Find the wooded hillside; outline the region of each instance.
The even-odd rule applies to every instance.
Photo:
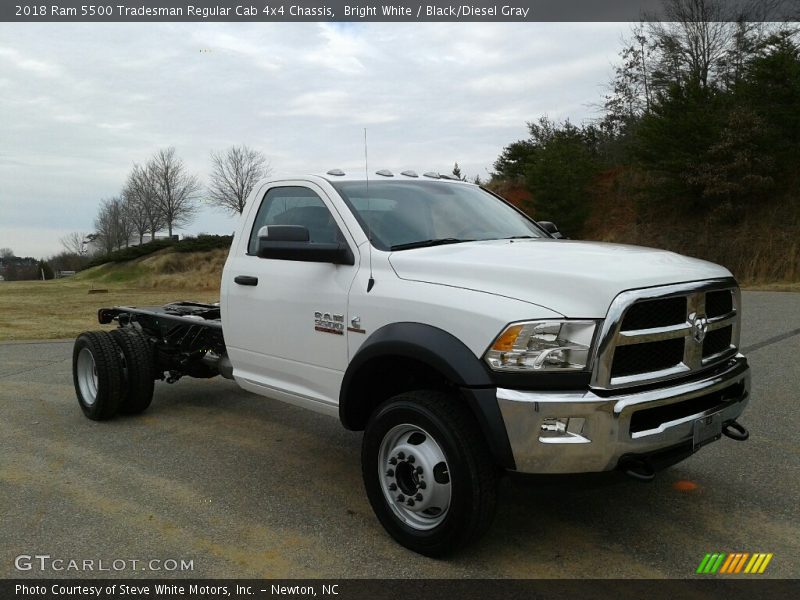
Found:
[[[643,23],[634,28],[619,61],[602,106],[602,116],[592,123],[554,122],[545,115],[528,124],[529,138],[509,144],[495,163],[490,185],[539,219],[553,220],[569,237],[613,241],[663,247],[724,264],[742,280],[750,282],[799,280],[800,274],[800,47],[796,25],[747,22],[747,15],[725,15],[726,3],[718,0],[668,0],[670,22]]]

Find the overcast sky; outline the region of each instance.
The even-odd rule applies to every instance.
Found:
[[[172,145],[201,180],[206,181],[210,151],[242,143],[264,151],[276,173],[326,171],[332,168],[363,169],[363,127],[368,129],[370,170],[384,168],[450,171],[457,160],[467,176],[485,176],[505,144],[526,137],[525,123],[545,114],[578,123],[594,117],[628,25],[622,23],[426,24],[187,24],[4,24],[0,24],[0,247],[11,247],[18,256],[44,257],[61,251],[59,238],[70,231],[90,232],[99,200],[118,194],[132,163],[145,161],[158,148]],[[230,233],[235,220],[207,206],[195,222],[181,233]]]

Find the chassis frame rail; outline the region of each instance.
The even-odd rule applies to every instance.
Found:
[[[217,369],[211,366],[215,361],[204,360],[207,355],[219,357],[226,355],[219,305],[190,302],[177,302],[158,307],[125,307],[102,308],[98,310],[98,321],[102,324],[108,324],[116,320],[120,326],[140,329],[149,339],[154,348],[154,361],[158,371],[169,371],[168,382],[176,381],[183,375],[203,378],[212,377],[218,374]]]

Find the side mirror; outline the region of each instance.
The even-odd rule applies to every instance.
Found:
[[[261,227],[258,232],[258,257],[272,259],[308,262],[325,262],[335,264],[351,265],[355,263],[353,254],[348,245],[342,242],[326,243],[311,242],[308,229],[304,226],[284,225],[271,225]]]
[[[547,221],[537,221],[538,225],[547,232],[557,239],[564,239],[564,235],[559,231],[557,227],[553,222]]]

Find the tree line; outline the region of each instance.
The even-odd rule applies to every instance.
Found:
[[[94,224],[95,232],[86,236],[72,234],[62,239],[62,245],[71,252],[85,252],[86,240],[94,242],[107,254],[137,240],[140,246],[148,235],[151,242],[158,234],[165,231],[171,239],[175,230],[188,226],[197,215],[202,201],[231,213],[242,213],[246,200],[255,184],[272,171],[263,152],[242,145],[231,147],[221,152],[212,152],[210,158],[212,166],[208,185],[204,187],[197,175],[191,173],[173,147],[159,149],[146,163],[134,163],[118,196],[102,200]]]
[[[800,158],[800,47],[797,27],[789,23],[761,23],[759,11],[768,10],[769,1],[743,5],[716,0],[665,0],[666,19],[658,22],[643,21],[634,27],[621,52],[596,119],[579,125],[542,116],[528,124],[529,137],[506,146],[496,161],[489,186],[516,198],[519,205],[541,219],[556,221],[571,237],[603,236],[602,226],[615,227],[605,216],[622,204],[627,206],[628,233],[646,230],[657,239],[659,230],[671,232],[653,243],[673,244],[690,218],[695,224],[691,237],[718,236],[757,213],[792,205],[791,218],[800,219],[800,196],[797,192]],[[689,247],[697,254],[708,253],[719,259],[719,245],[713,242]]]
[[[61,271],[77,271],[89,265],[92,246],[102,254],[109,254],[116,250],[126,248],[132,243],[140,245],[154,241],[157,235],[165,231],[171,239],[175,230],[190,225],[204,203],[233,214],[242,213],[248,197],[256,183],[271,174],[271,167],[264,153],[244,145],[234,145],[222,151],[211,151],[210,156],[211,169],[207,185],[202,184],[198,176],[190,172],[183,160],[178,156],[174,147],[159,149],[146,162],[133,164],[118,195],[101,200],[94,222],[94,232],[71,232],[60,239],[63,251],[46,259],[16,256],[11,248],[0,248],[0,276],[7,280],[51,279]]]

